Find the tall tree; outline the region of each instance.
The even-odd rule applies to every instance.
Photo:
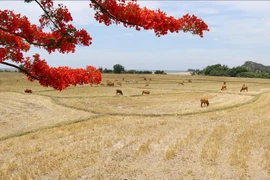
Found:
[[[125,70],[124,66],[123,66],[119,64],[115,64],[113,67],[113,72],[119,74],[123,72],[124,70],[125,72]]]
[[[80,45],[85,46],[91,46],[92,39],[86,30],[82,29],[79,30],[70,23],[73,19],[69,11],[63,4],[59,4],[56,9],[52,0],[23,0],[28,3],[34,2],[37,3],[44,13],[39,20],[40,24],[31,24],[27,17],[21,15],[9,10],[0,10],[0,63],[11,66],[23,71],[30,81],[38,80],[41,85],[46,87],[50,86],[58,90],[62,90],[71,85],[75,86],[83,84],[99,84],[102,79],[101,72],[93,66],[87,66],[86,69],[81,68],[73,69],[67,66],[59,67],[50,67],[45,60],[41,58],[39,54],[34,54],[32,58],[23,56],[23,52],[28,52],[33,46],[45,49],[49,53],[57,51],[61,53],[74,53],[76,46]],[[154,11],[146,8],[140,8],[135,0],[126,2],[125,0],[90,0],[90,8],[93,8],[96,12],[94,17],[98,22],[103,23],[108,26],[112,24],[122,24],[126,27],[133,27],[139,31],[140,29],[149,30],[154,30],[155,34],[159,37],[168,33],[167,31],[179,33],[179,31],[188,32],[203,37],[203,31],[209,31],[208,26],[200,19],[193,15],[186,14],[181,18],[176,18],[169,16],[164,12],[159,9]],[[15,64],[8,63],[7,60],[12,60]],[[50,32],[44,29],[50,27]],[[16,64],[24,65],[22,68]]]

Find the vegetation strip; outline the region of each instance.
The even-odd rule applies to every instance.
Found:
[[[30,130],[31,131],[20,132],[8,135],[9,136],[0,137],[0,141],[2,141],[13,138],[22,136],[27,135],[33,133],[41,132],[42,131],[51,129],[59,127],[66,126],[72,124],[74,124],[86,121],[95,119],[100,117],[103,115],[94,115],[83,119],[79,119],[72,121],[61,123],[59,123],[55,125],[51,126],[47,126],[36,129]]]
[[[90,97],[84,96],[70,96],[66,97],[58,96],[52,96],[44,94],[35,93],[35,95],[38,95],[53,98],[62,98],[71,99],[76,98],[80,99],[91,98],[116,98],[119,96],[88,96]],[[173,95],[189,93],[203,93],[207,92],[216,93],[225,93],[223,92],[222,92],[211,90],[202,91],[192,90],[188,90],[190,91],[185,91],[173,93],[166,93],[166,95]],[[140,97],[143,95],[139,94],[135,94],[137,95],[130,95],[125,97]],[[239,93],[236,95],[247,96],[255,96],[257,95],[247,94],[243,94]],[[158,94],[151,94],[151,96],[156,96],[163,95],[165,94],[160,93]],[[227,94],[234,94],[236,93],[229,92],[225,92]],[[21,92],[17,92],[15,93],[19,93],[23,94]],[[148,88],[146,89],[150,89],[152,88]]]
[[[212,112],[216,112],[218,111],[230,109],[246,105],[255,102],[263,93],[261,93],[257,95],[252,95],[255,97],[250,100],[243,103],[238,104],[230,106],[218,108],[212,110],[208,110],[201,112],[196,112],[177,114],[139,114],[133,113],[135,114],[128,113],[130,114],[118,113],[103,113],[89,110],[83,109],[85,108],[80,108],[71,106],[61,103],[58,99],[54,98],[51,99],[58,105],[60,105],[64,107],[70,108],[87,112],[90,112],[96,114],[103,115],[120,116],[137,116],[154,117],[171,116],[185,116],[199,114],[207,113]]]

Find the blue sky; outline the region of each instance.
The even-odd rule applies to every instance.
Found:
[[[151,9],[155,9],[159,8],[168,14],[177,17],[181,17],[187,13],[194,14],[205,21],[208,25],[211,31],[205,33],[203,38],[186,33],[181,32],[167,35],[160,37],[155,36],[154,32],[145,30],[137,31],[135,29],[125,28],[121,25],[113,25],[108,27],[95,21],[94,16],[94,11],[88,7],[89,1],[57,1],[66,5],[69,9],[73,16],[74,24],[77,28],[83,28],[87,30],[93,39],[93,44],[88,47],[77,47],[75,54],[61,54],[57,52],[49,54],[45,51],[38,49],[33,49],[27,54],[31,55],[37,52],[52,66],[86,67],[88,65],[112,69],[114,64],[121,64],[127,69],[154,70],[186,70],[190,68],[197,69],[202,69],[209,65],[220,63],[232,67],[241,65],[248,60],[257,62],[266,65],[270,65],[270,2],[266,1],[159,1],[144,1],[140,0],[138,3]],[[26,4],[22,1],[0,1],[0,5],[1,9],[9,9],[28,16],[31,22],[36,23],[42,12],[35,3]],[[8,67],[6,66],[0,65],[0,67]]]

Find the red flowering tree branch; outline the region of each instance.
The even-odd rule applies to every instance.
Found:
[[[63,4],[59,4],[56,9],[52,0],[25,0],[25,2],[36,2],[44,13],[39,20],[39,25],[35,24],[31,24],[27,17],[16,14],[12,11],[8,10],[0,10],[0,63],[19,69],[27,76],[30,81],[37,80],[42,86],[51,87],[60,91],[72,85],[73,86],[85,84],[98,84],[102,81],[102,76],[99,70],[92,66],[87,66],[85,70],[81,68],[73,69],[66,67],[50,67],[45,60],[41,60],[39,54],[34,54],[32,58],[24,56],[24,53],[29,51],[32,45],[36,47],[45,49],[49,53],[57,51],[61,53],[74,53],[77,45],[90,46],[93,40],[85,29],[78,30],[70,23],[73,19],[67,8]],[[126,27],[135,27],[137,31],[142,28],[146,30],[153,30],[157,36],[166,35],[168,31],[178,33],[179,31],[188,32],[203,37],[203,31],[209,31],[208,26],[200,19],[193,15],[188,14],[182,17],[177,19],[171,16],[167,16],[166,13],[159,10],[150,10],[145,7],[141,9],[135,1],[125,2],[125,0],[91,0],[90,7],[96,10],[95,18],[98,22],[103,23],[108,26],[114,23],[118,24],[122,23]],[[23,65],[24,69],[14,64],[4,62],[9,59],[15,63]],[[44,31],[44,27],[49,27],[51,32]]]
[[[103,23],[108,26],[114,23],[117,24],[123,23],[124,27],[135,27],[137,31],[141,28],[148,30],[154,30],[157,36],[159,37],[168,33],[168,31],[177,33],[180,31],[186,32],[190,32],[195,35],[200,35],[198,36],[203,37],[203,31],[209,31],[207,24],[202,20],[193,15],[186,14],[181,18],[175,18],[171,16],[167,16],[165,12],[164,12],[159,9],[155,11],[147,9],[146,7],[140,8],[136,1],[137,0],[133,0],[126,3],[125,0],[91,0],[90,7],[95,9],[97,11],[95,14],[95,19],[101,23]]]

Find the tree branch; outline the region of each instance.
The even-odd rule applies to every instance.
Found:
[[[143,25],[131,23],[127,21],[125,21],[117,17],[109,12],[101,3],[97,2],[97,0],[90,0],[91,2],[97,5],[98,5],[102,12],[106,13],[108,16],[116,20],[128,25],[131,25],[143,27]],[[180,30],[184,30],[188,32],[192,32],[192,30],[190,29],[181,28]]]
[[[22,38],[30,44],[38,46],[47,46],[51,43],[45,44],[41,44],[32,42],[27,39],[27,37],[26,37],[21,34],[19,34],[15,32],[11,32],[8,30],[2,27],[0,27],[0,31],[1,30],[7,33],[12,34],[16,36],[18,36]]]
[[[1,64],[2,64],[13,67],[23,72],[27,75],[34,79],[38,80],[40,79],[34,76],[30,73],[24,69],[20,67],[13,64],[12,64],[5,62],[1,62]]]
[[[45,13],[51,22],[54,24],[55,28],[60,29],[58,25],[54,22],[48,12],[49,11],[46,11],[42,5],[37,1],[39,0],[35,0],[35,1],[41,8]]]
[[[98,5],[102,12],[104,12],[109,16],[114,19],[119,21],[125,24],[138,26],[142,26],[142,25],[131,23],[127,21],[125,21],[119,18],[112,14],[100,3],[95,0],[91,0],[91,2],[96,4],[97,5]]]

